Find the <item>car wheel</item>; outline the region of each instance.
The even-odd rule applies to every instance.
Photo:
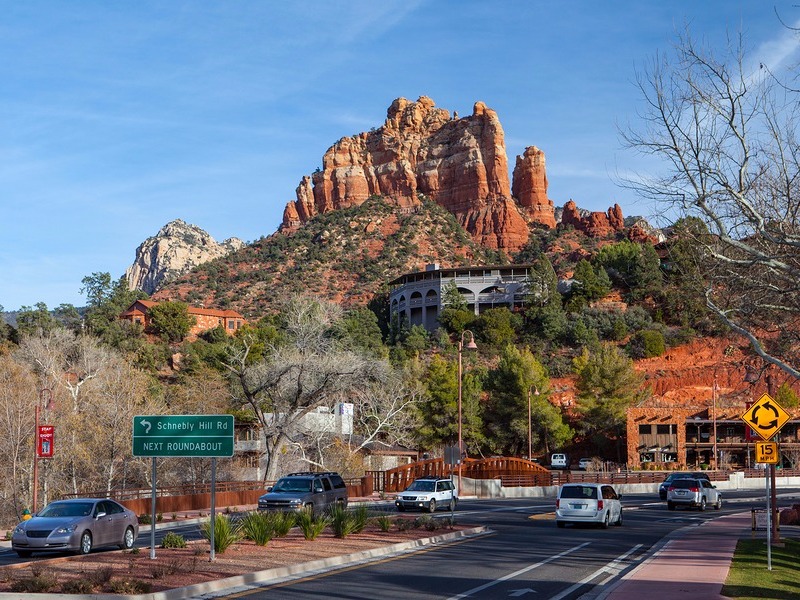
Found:
[[[433,499],[431,499],[428,506],[428,512],[430,513],[434,513],[436,509],[436,501]]]
[[[122,543],[120,544],[120,548],[124,550],[128,550],[132,548],[134,544],[135,540],[134,531],[132,527],[128,527],[125,532]]]
[[[561,521],[556,521],[556,524],[558,528],[564,528],[566,524],[565,522]]]
[[[451,498],[448,505],[448,510],[452,512],[456,510],[457,501],[453,498]]]
[[[706,498],[704,497],[702,498],[701,499],[699,509],[702,513],[703,512],[706,510]]]
[[[675,506],[673,502],[668,501],[667,506],[668,510],[673,511],[675,510]]]
[[[85,530],[81,536],[78,551],[79,554],[85,555],[90,553],[92,548],[92,537],[91,532]]]
[[[718,497],[717,504],[716,502],[715,509],[717,510],[721,510],[722,506],[722,501],[721,497]]]
[[[27,558],[31,557],[32,553],[31,551],[21,550],[17,550],[16,552],[19,557],[22,558]]]
[[[609,527],[610,521],[610,511],[607,511],[604,517],[601,525],[603,529],[607,529]]]
[[[623,524],[623,516],[622,509],[620,509],[619,515],[617,521],[615,522],[615,526],[622,526]]]

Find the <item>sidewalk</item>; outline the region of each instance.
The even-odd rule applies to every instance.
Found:
[[[699,526],[684,528],[675,535],[667,537],[653,555],[609,588],[596,596],[597,600],[672,600],[676,598],[683,600],[719,600],[728,598],[720,594],[727,576],[738,540],[751,530],[751,513],[739,513],[708,521]]]

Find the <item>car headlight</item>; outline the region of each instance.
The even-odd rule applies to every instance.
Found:
[[[14,530],[14,535],[20,534],[23,535],[25,534],[25,529],[21,526],[16,526]]]
[[[54,533],[61,534],[65,534],[74,532],[77,528],[77,524],[71,524],[73,525],[64,526],[56,529]]]
[[[302,501],[298,499],[291,499],[289,502],[290,505],[296,505],[298,506],[302,504]]]

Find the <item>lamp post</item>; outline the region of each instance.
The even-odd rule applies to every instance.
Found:
[[[40,395],[35,407],[34,449],[33,480],[32,512],[36,513],[38,505],[38,470],[39,448],[39,439],[40,409],[43,404],[45,409],[49,408],[52,398],[52,392],[49,388],[44,388],[40,391]]]
[[[531,390],[534,390],[534,394],[539,397],[539,391],[537,386],[533,385],[528,388],[528,461],[532,460],[532,431],[531,408]]]
[[[712,390],[713,410],[713,451],[714,459],[713,463],[715,471],[719,469],[717,443],[717,414],[716,410],[717,404],[717,398],[718,388],[716,374],[714,378]]]
[[[460,497],[461,487],[461,468],[463,456],[462,431],[462,353],[464,346],[465,335],[469,333],[469,341],[465,348],[469,350],[477,350],[477,346],[474,340],[474,334],[469,330],[464,330],[458,343],[458,421],[457,425],[458,431],[458,450],[459,454],[458,461],[458,492]]]

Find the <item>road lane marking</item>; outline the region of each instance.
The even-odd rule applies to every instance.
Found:
[[[607,573],[610,575],[605,579],[597,584],[604,585],[607,581],[616,577],[621,573],[624,568],[619,565],[629,556],[641,548],[644,544],[638,544],[627,552],[605,565],[570,587],[558,595],[551,598],[550,600],[560,600],[569,596],[575,591],[588,583],[603,573]]]
[[[591,544],[591,542],[586,542],[564,551],[539,562],[509,574],[467,591],[447,599],[448,600],[457,600],[465,598],[501,583],[540,567],[579,550]]]

